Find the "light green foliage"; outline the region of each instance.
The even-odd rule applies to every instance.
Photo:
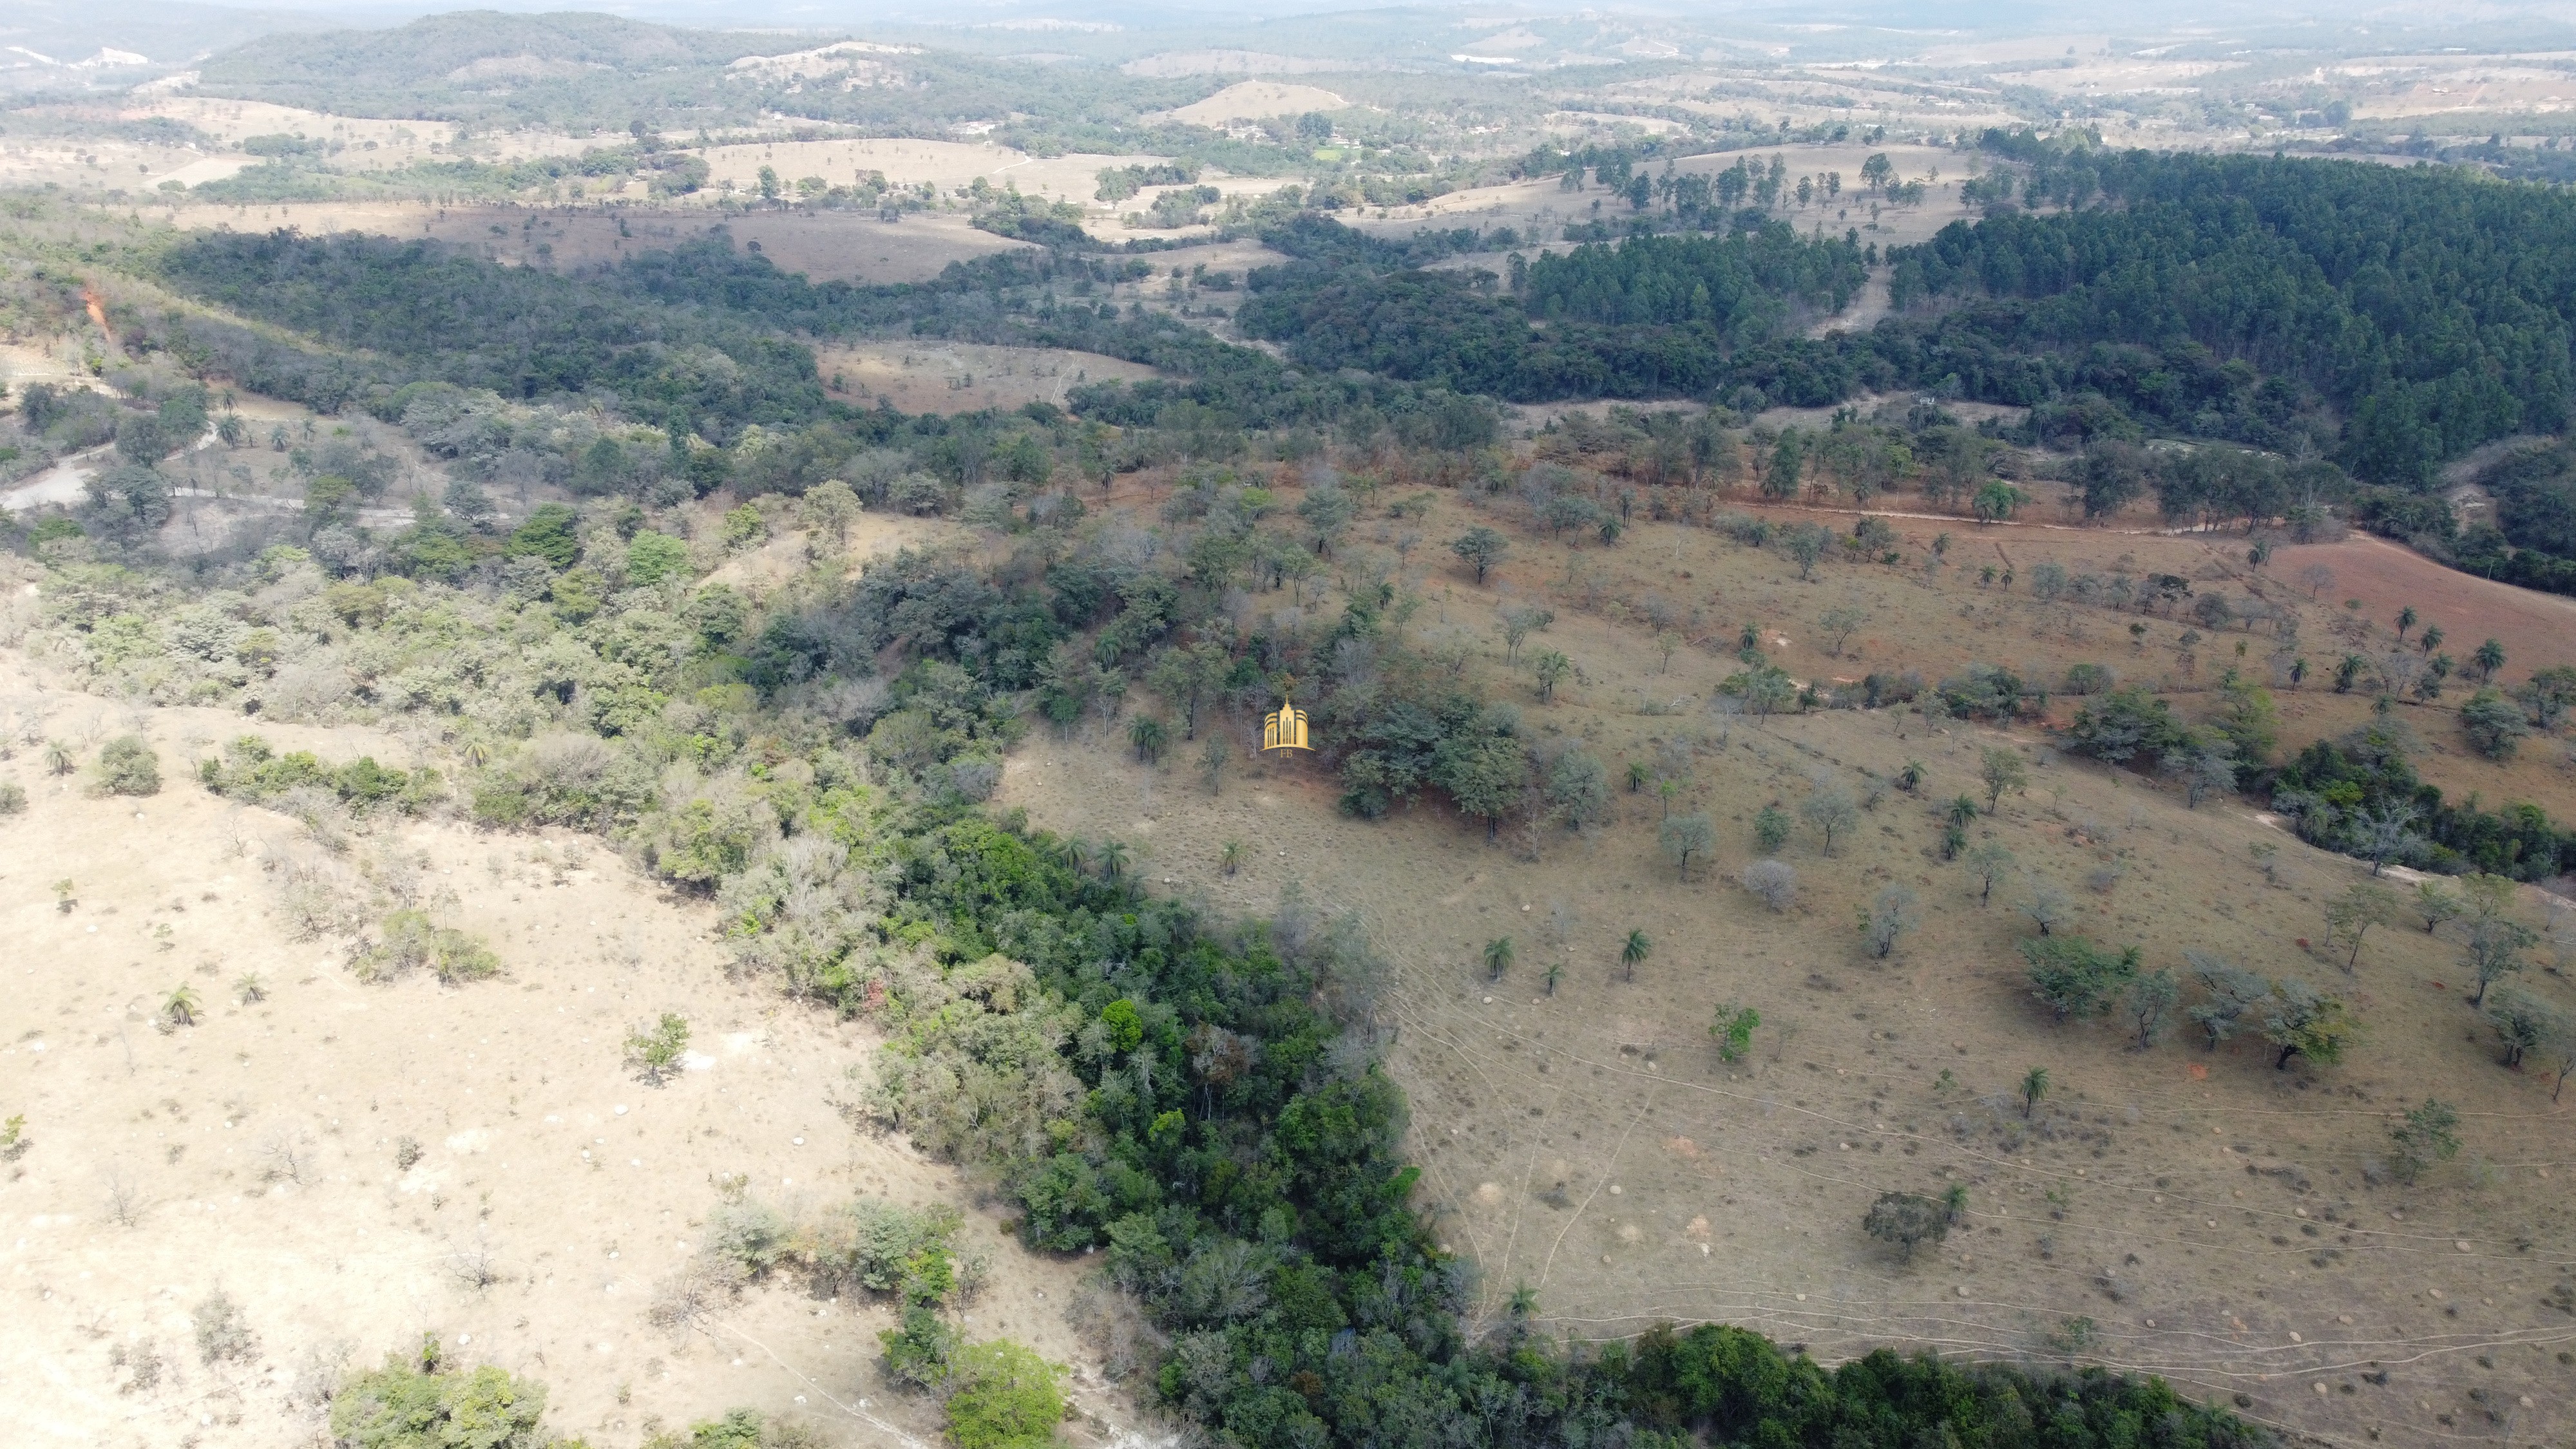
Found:
[[[479,937],[458,928],[439,925],[426,911],[402,908],[383,918],[381,940],[363,947],[352,959],[353,968],[363,982],[389,979],[425,967],[433,971],[443,984],[454,985],[497,975],[502,967],[498,957]]]
[[[1833,855],[1836,836],[1848,832],[1858,821],[1858,811],[1849,793],[1838,785],[1819,785],[1800,806],[1800,816],[1820,835],[1822,853]]]
[[[102,747],[97,769],[96,787],[100,793],[124,796],[149,796],[159,793],[161,779],[157,753],[139,736],[127,735],[112,740]]]
[[[1859,909],[1859,928],[1873,957],[1884,959],[1891,954],[1899,938],[1917,923],[1916,896],[1912,889],[1900,883],[1891,883],[1881,888],[1868,906]]]
[[[2503,1053],[2503,1065],[2518,1069],[2530,1052],[2544,1049],[2571,1031],[2571,1022],[2567,1016],[2536,995],[2508,985],[2491,992],[2482,1012],[2495,1031]]]
[[[490,1365],[469,1370],[447,1368],[438,1340],[427,1338],[416,1361],[390,1354],[381,1369],[353,1376],[332,1399],[331,1430],[341,1449],[542,1449],[563,1443],[543,1433],[540,1425],[546,1401],[545,1389]]]
[[[1046,1123],[1069,1114],[1080,1097],[1080,1083],[1068,1070],[1061,1050],[1083,1023],[1079,1011],[1041,998],[1027,966],[997,955],[945,968],[926,962],[907,962],[894,970],[893,991],[907,1006],[904,1027],[880,1049],[879,1070],[869,1101],[882,1117],[928,1151],[976,1161],[1049,1151]]]
[[[2423,918],[2425,931],[2430,934],[2444,923],[2459,916],[2465,908],[2460,898],[2436,880],[2428,879],[2418,883],[2413,902],[2414,910]]]
[[[2150,1049],[2162,1033],[2180,996],[2180,981],[2168,967],[2137,975],[2128,986],[2122,1009],[2136,1034],[2139,1050]]]
[[[2515,754],[2521,741],[2531,733],[2522,709],[2492,686],[2477,690],[2460,708],[2459,720],[2463,735],[2477,753],[2491,760],[2507,760]]]
[[[2345,968],[2348,972],[2355,968],[2363,939],[2372,927],[2392,925],[2398,919],[2399,901],[2394,891],[2363,881],[2331,901],[2326,908],[2327,938],[2331,946],[2348,950]]]
[[[688,1021],[678,1014],[665,1012],[655,1025],[630,1033],[625,1042],[626,1065],[644,1082],[658,1087],[680,1071],[691,1033]]]
[[[690,572],[687,545],[680,539],[651,530],[642,530],[629,541],[625,562],[626,578],[631,585],[649,587],[673,577],[685,577]]]
[[[1749,1049],[1752,1034],[1760,1024],[1760,1017],[1755,1009],[1730,1002],[1718,1005],[1709,1034],[1719,1043],[1717,1049],[1721,1062],[1732,1064],[1742,1059]]]
[[[326,790],[351,810],[359,813],[386,806],[408,814],[418,813],[444,797],[444,784],[437,769],[425,766],[411,771],[387,769],[365,754],[335,767],[308,751],[277,752],[260,735],[242,735],[225,744],[222,754],[201,759],[196,769],[201,784],[224,798],[267,804],[303,786]]]
[[[1065,1367],[1048,1362],[1031,1349],[1007,1340],[991,1340],[967,1346],[956,1354],[950,1372],[951,1387],[946,1408],[947,1432],[958,1449],[1030,1449],[1053,1442],[1064,1410]]]
[[[2190,1008],[2187,1015],[2204,1029],[2206,1047],[2213,1050],[2232,1037],[2255,1027],[2262,1007],[2273,994],[2273,984],[2267,977],[2238,967],[2215,955],[2186,949],[2185,959],[2193,980],[2204,993],[2204,1000]]]
[[[752,789],[747,778],[736,771],[706,779],[683,765],[666,774],[659,796],[663,804],[638,823],[637,833],[647,864],[667,879],[705,892],[745,869],[755,854],[778,834],[777,812],[767,798]]]
[[[729,551],[755,546],[767,537],[768,529],[759,509],[751,503],[744,503],[726,512],[722,519],[722,541]]]
[[[2434,1163],[2456,1157],[2461,1145],[2456,1131],[2460,1121],[2455,1107],[2428,1097],[2421,1105],[2407,1110],[2402,1121],[2390,1130],[2393,1147],[2392,1168],[2399,1181],[2412,1184]]]
[[[2005,747],[1987,747],[1982,751],[1980,777],[1987,789],[1989,812],[1998,807],[2001,797],[2007,793],[2020,793],[2028,787],[2028,768],[2016,751]]]
[[[2273,1009],[2264,1019],[2264,1038],[2280,1049],[2275,1066],[2284,1069],[2294,1055],[2320,1066],[2338,1063],[2359,1031],[2341,999],[2325,996],[2303,982],[2287,979],[2275,983]]]
[[[1995,885],[2009,876],[2018,863],[2013,853],[1998,842],[1987,842],[1969,849],[1965,855],[1965,862],[1972,877],[1978,884],[1980,905],[1987,904]]]
[[[2054,935],[2024,939],[2020,944],[2035,995],[2047,1004],[2060,1022],[2097,1016],[2109,1011],[2127,982],[2137,974],[2140,952],[2135,946],[2115,952],[2082,936]]]

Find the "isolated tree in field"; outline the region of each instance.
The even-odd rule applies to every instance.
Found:
[[[2503,1066],[2519,1069],[2528,1053],[2545,1047],[2556,1036],[2569,1030],[2569,1021],[2547,1003],[2529,993],[2510,985],[2494,990],[2482,1011],[2496,1032],[2503,1051]]]
[[[1219,734],[1211,733],[1201,746],[1200,767],[1209,792],[1213,796],[1221,793],[1223,776],[1231,761],[1232,749]]]
[[[2412,904],[2414,910],[2423,919],[2425,932],[2430,935],[2442,924],[2459,916],[2465,908],[2459,897],[2432,879],[2418,883]]]
[[[173,989],[164,1000],[161,1014],[172,1026],[192,1026],[197,1024],[202,1009],[198,995],[189,985],[182,983]]]
[[[1864,1215],[1863,1228],[1870,1236],[1898,1247],[1904,1259],[1910,1261],[1917,1247],[1926,1240],[1937,1244],[1945,1238],[1953,1220],[1943,1201],[1919,1193],[1892,1191],[1878,1197]]]
[[[1962,793],[1951,800],[1946,807],[1945,816],[1948,823],[1954,826],[1963,827],[1974,822],[1980,814],[1980,809],[1973,795]]]
[[[1489,973],[1489,982],[1499,982],[1513,962],[1515,953],[1514,940],[1507,936],[1489,941],[1485,946],[1482,953],[1484,963]]]
[[[686,1018],[674,1013],[664,1013],[655,1026],[636,1029],[626,1040],[626,1063],[645,1083],[658,1087],[681,1070],[690,1036],[690,1028]]]
[[[2353,888],[2328,902],[2325,911],[2329,947],[2346,952],[2344,967],[2348,975],[2356,970],[2359,950],[2368,931],[2375,926],[2393,926],[2399,917],[2400,905],[2397,895],[2385,887],[2358,882]]]
[[[1542,703],[1552,702],[1553,690],[1572,669],[1571,661],[1564,653],[1552,650],[1540,653],[1533,661],[1533,668]]]
[[[2100,1016],[2111,1008],[2128,982],[2137,974],[2140,952],[2136,946],[2115,952],[2079,935],[2027,938],[2019,942],[2034,994],[2047,1005],[2059,1022]]]
[[[1741,882],[1746,890],[1760,899],[1775,912],[1785,912],[1794,899],[1796,884],[1795,869],[1779,860],[1758,860],[1747,865],[1741,875]]]
[[[1992,812],[1999,807],[2000,797],[2005,793],[2019,793],[2026,789],[2029,777],[2026,765],[2017,752],[2008,748],[1990,747],[1983,750],[1980,774],[1988,793],[1988,811]]]
[[[2008,877],[2017,865],[2016,856],[1998,842],[1987,842],[1970,849],[1965,856],[1965,865],[1978,887],[1980,906],[1986,905],[1996,884]]]
[[[1852,605],[1843,605],[1827,609],[1818,617],[1818,628],[1827,640],[1829,653],[1839,660],[1850,636],[1866,625],[1869,617],[1866,612]]]
[[[2341,1000],[2325,996],[2303,982],[2286,978],[2274,986],[2274,1010],[2264,1019],[2264,1039],[2280,1049],[2275,1063],[2276,1069],[2285,1069],[2293,1056],[2303,1057],[2314,1065],[2330,1065],[2339,1061],[2358,1029]]]
[[[1721,1062],[1732,1064],[1740,1060],[1748,1051],[1752,1034],[1761,1022],[1758,1011],[1729,1001],[1717,1007],[1710,1033],[1716,1043]]]
[[[1620,954],[1626,980],[1633,982],[1637,966],[1649,958],[1653,949],[1653,942],[1642,929],[1632,929],[1623,941]]]
[[[2491,686],[2479,689],[2460,707],[2459,720],[2462,733],[2473,750],[2489,760],[2507,760],[2517,752],[2520,742],[2531,733],[2522,709]]]
[[[1757,847],[1767,854],[1777,852],[1788,841],[1792,827],[1789,817],[1774,804],[1766,804],[1756,815],[1753,824]]]
[[[2488,992],[2495,982],[2524,969],[2523,952],[2537,941],[2536,934],[2518,922],[2500,915],[2475,918],[2471,925],[2468,946],[2468,960],[2477,981],[2478,989],[2470,1005],[2482,1007]]]
[[[1801,806],[1800,813],[1809,825],[1822,835],[1822,852],[1830,856],[1833,852],[1835,834],[1849,830],[1857,821],[1858,811],[1850,795],[1839,786],[1827,785],[1816,789]]]
[[[2071,908],[2064,893],[2053,885],[2043,882],[2033,886],[2029,895],[2019,903],[2019,910],[2037,926],[2042,937],[2050,937],[2056,925],[2063,924],[2071,915]]]
[[[1666,818],[1658,828],[1659,841],[1667,857],[1675,863],[1682,882],[1688,883],[1690,865],[1694,859],[1707,857],[1716,847],[1717,831],[1710,817],[1704,813]]]
[[[2497,670],[2501,669],[2506,661],[2506,655],[2499,641],[2488,637],[2471,656],[2471,664],[2477,670],[2481,684],[2490,682]]]
[[[1543,631],[1553,622],[1553,611],[1533,606],[1515,605],[1504,608],[1500,614],[1506,646],[1506,663],[1516,663],[1521,647],[1532,633]]]
[[[2394,1150],[2391,1167],[2395,1176],[2403,1183],[2412,1184],[2434,1163],[2455,1158],[2461,1147],[2457,1134],[2459,1119],[2456,1109],[2436,1099],[2428,1098],[2420,1106],[2409,1109],[2390,1133]]]
[[[1158,718],[1140,714],[1130,725],[1128,733],[1130,742],[1135,749],[1139,763],[1153,763],[1158,759],[1168,740],[1168,729]]]
[[[2310,588],[2312,602],[2317,601],[2325,588],[2332,586],[2336,578],[2333,569],[2321,563],[2313,563],[2304,567],[2299,574],[2300,585]]]
[[[1238,840],[1227,840],[1221,847],[1219,864],[1222,873],[1230,878],[1238,875],[1246,853],[1243,843]]]
[[[2401,608],[2395,620],[2397,638],[2402,644],[2406,634],[2418,621],[2418,612],[2410,605]]]
[[[2121,1010],[2135,1033],[2139,1050],[2151,1049],[2163,1031],[2180,996],[2180,983],[2171,969],[2161,968],[2137,976],[2129,983]]]
[[[2023,1103],[2025,1120],[2029,1120],[2033,1115],[2037,1103],[2044,1098],[2050,1087],[2050,1075],[2044,1067],[2033,1066],[2028,1071],[2018,1085],[2018,1092]]]
[[[1890,955],[1899,938],[1917,923],[1916,894],[1906,885],[1892,883],[1881,888],[1869,906],[1860,910],[1859,928],[1873,956],[1883,959]]]
[[[1926,768],[1922,762],[1909,759],[1895,774],[1894,779],[1899,789],[1909,794],[1914,794],[1926,776]]]
[[[1481,586],[1485,581],[1489,569],[1508,553],[1508,542],[1501,534],[1488,527],[1478,526],[1469,530],[1450,544],[1450,550],[1473,568],[1476,583]]]
[[[2192,977],[2204,993],[2204,1000],[2190,1008],[2187,1014],[2204,1030],[2206,1048],[2213,1051],[2229,1038],[2254,1028],[2273,992],[2272,982],[2262,975],[2239,968],[2221,958],[2195,950],[2185,950],[2185,960]]]

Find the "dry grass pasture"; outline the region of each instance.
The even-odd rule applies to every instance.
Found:
[[[2352,974],[2321,952],[2323,902],[2369,874],[2366,864],[2308,848],[2232,797],[2189,809],[2171,788],[2061,756],[2038,737],[1889,711],[1725,720],[1704,708],[1742,621],[1756,620],[1775,658],[1802,680],[1913,666],[1934,678],[1978,658],[2039,668],[2099,656],[2146,680],[2172,672],[2169,623],[2134,660],[2116,623],[1980,587],[1964,566],[1935,577],[1824,566],[1810,583],[1784,561],[1676,524],[1641,524],[1617,550],[1568,550],[1516,533],[1513,556],[1482,590],[1439,547],[1473,517],[1445,493],[1418,524],[1360,523],[1338,554],[1347,571],[1404,526],[1425,537],[1405,577],[1428,601],[1409,626],[1419,644],[1461,651],[1469,675],[1522,708],[1528,734],[1676,776],[1671,812],[1707,811],[1722,843],[1685,883],[1657,847],[1658,795],[1618,789],[1613,819],[1580,834],[1544,825],[1489,845],[1477,825],[1426,804],[1372,825],[1336,812],[1337,784],[1316,764],[1247,761],[1258,721],[1221,719],[1242,764],[1211,794],[1187,745],[1144,767],[1122,736],[1033,735],[1011,759],[999,799],[1055,829],[1128,843],[1144,880],[1231,911],[1266,912],[1291,881],[1333,908],[1359,909],[1398,968],[1394,1067],[1413,1099],[1412,1144],[1445,1239],[1482,1266],[1483,1316],[1528,1284],[1551,1328],[1592,1338],[1633,1334],[1659,1318],[1747,1323],[1834,1361],[1886,1342],[2153,1371],[2328,1444],[2495,1436],[2541,1444],[2576,1434],[2576,1237],[2564,1208],[2569,1116],[2545,1070],[2505,1071],[2466,996],[2458,938],[2407,924],[2370,936]],[[2182,972],[2186,947],[2346,997],[2366,1034],[2343,1066],[2278,1070],[2259,1040],[2205,1051],[2190,1021],[2144,1051],[2113,1021],[2055,1025],[2031,996],[2015,943],[2032,929],[2016,908],[2044,884],[2066,894],[2076,929]],[[1795,812],[1819,781],[1865,799],[1911,758],[1929,770],[1915,795],[1884,787],[1832,852],[1802,823],[1781,856],[1799,873],[1795,904],[1775,913],[1737,885],[1764,804]],[[2219,540],[1952,526],[1968,551],[2130,566],[2229,578]],[[2032,782],[1973,830],[2019,859],[1987,904],[1962,866],[1938,859],[1938,801],[1976,792],[1985,748],[2020,753]],[[1858,1226],[1876,1194],[1967,1187],[1968,1218],[1944,1245],[1902,1262]],[[2466,1151],[2408,1187],[2384,1179],[2393,1114],[2432,1093],[2459,1106]],[[1558,620],[1526,647],[1564,650],[1579,671],[1548,705],[1504,655],[1494,616],[1504,601],[1549,604]],[[1885,961],[1868,956],[1853,918],[1887,885],[1914,891],[1921,921]],[[2358,701],[2314,689],[2282,693],[2290,741],[2357,722]],[[1667,667],[1633,606],[1651,591],[1698,622]],[[1718,1002],[1761,1012],[1750,1058],[1722,1064],[1707,1032]],[[1834,658],[1813,628],[1817,612],[1848,600],[1872,615],[1852,654]],[[2550,768],[2485,787],[2567,812],[2575,795]],[[2529,987],[2573,1007],[2565,953],[2544,948]],[[2461,616],[2503,622],[2529,602],[2499,590]],[[2055,1084],[2026,1119],[2014,1085],[2035,1065]],[[1619,948],[1633,928],[1655,944],[1630,981]],[[1490,981],[1483,944],[1509,935],[1517,960]],[[2540,926],[2552,903],[2526,888],[2520,909]],[[2445,734],[2432,710],[2408,712],[2428,740]],[[1227,841],[1245,846],[1238,874],[1219,867]],[[2562,661],[2535,641],[2516,667]],[[2255,845],[2278,848],[2268,880]]]
[[[1014,408],[1032,400],[1063,404],[1069,390],[1086,382],[1147,379],[1157,375],[1155,369],[1098,354],[1061,350],[922,340],[859,343],[817,350],[817,366],[835,397],[863,402],[882,397],[904,413],[951,413]]]

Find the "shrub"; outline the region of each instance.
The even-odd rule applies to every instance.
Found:
[[[683,1016],[665,1012],[654,1026],[637,1030],[626,1038],[626,1065],[648,1084],[658,1086],[681,1070],[690,1036],[689,1024]]]
[[[628,583],[647,588],[672,576],[685,576],[690,571],[687,545],[679,539],[654,531],[647,530],[637,533],[629,543],[625,566]]]
[[[1767,859],[1747,864],[1741,876],[1741,885],[1775,911],[1786,911],[1794,898],[1796,886],[1795,869],[1782,861]]]
[[[1064,1367],[1048,1362],[1028,1347],[998,1339],[968,1346],[957,1354],[951,1370],[953,1386],[947,1405],[947,1430],[958,1449],[1020,1449],[1052,1443],[1064,1410]]]
[[[257,1337],[248,1327],[242,1307],[219,1287],[194,1309],[193,1316],[196,1343],[203,1363],[211,1365],[224,1360],[248,1362],[257,1357]]]
[[[2082,936],[2056,935],[2025,939],[2020,944],[2034,992],[2051,1009],[2059,1021],[2097,1016],[2108,1011],[2127,982],[2137,974],[2141,952],[2134,946],[2116,953]]]
[[[2401,1182],[2411,1184],[2418,1180],[2425,1169],[2434,1163],[2455,1157],[2461,1148],[2456,1131],[2459,1121],[2456,1109],[2436,1099],[2427,1099],[2418,1107],[2407,1110],[2402,1122],[2390,1130],[2394,1150],[2393,1171]]]
[[[0,817],[23,813],[28,807],[28,797],[24,787],[13,781],[0,781]]]
[[[457,928],[440,926],[424,911],[402,908],[384,918],[382,941],[362,948],[352,963],[362,981],[385,980],[425,966],[432,970],[444,985],[494,977],[502,968],[499,959],[478,937]]]
[[[2459,720],[2464,735],[2473,749],[2489,760],[2509,759],[2530,731],[2521,708],[2492,686],[2477,691],[2460,709]]]
[[[150,796],[158,793],[161,783],[157,753],[140,736],[128,735],[110,741],[101,749],[97,785],[100,793],[124,796]]]
[[[544,1388],[489,1365],[468,1371],[446,1368],[442,1348],[434,1337],[425,1337],[416,1363],[389,1354],[382,1369],[350,1378],[333,1398],[329,1424],[341,1449],[512,1449],[543,1449],[557,1442],[539,1429],[547,1396]]]
[[[1866,1213],[1862,1227],[1871,1236],[1898,1246],[1909,1261],[1920,1243],[1927,1240],[1937,1243],[1946,1238],[1952,1216],[1943,1202],[1918,1193],[1893,1191],[1878,1196]]]

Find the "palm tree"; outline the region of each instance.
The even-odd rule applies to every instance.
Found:
[[[1083,874],[1090,854],[1090,846],[1078,836],[1067,836],[1060,842],[1059,851],[1064,864],[1077,876]]]
[[[1899,788],[1910,794],[1914,792],[1925,778],[1926,770],[1922,762],[1909,759],[1895,776],[1895,782]]]
[[[1483,960],[1489,972],[1489,981],[1499,981],[1513,961],[1515,950],[1513,939],[1507,936],[1489,941],[1483,949]]]
[[[2044,1067],[2032,1067],[2022,1081],[2019,1091],[2023,1101],[2026,1120],[2030,1118],[2037,1102],[2045,1096],[2050,1086],[2049,1074]]]
[[[1543,977],[1547,996],[1553,997],[1558,983],[1562,976],[1564,968],[1561,963],[1551,963]]]
[[[42,750],[43,765],[48,774],[58,776],[70,774],[76,767],[76,759],[69,747],[59,740],[47,739]]]
[[[198,996],[191,987],[183,983],[173,989],[165,1000],[163,1010],[165,1016],[172,1024],[180,1026],[194,1026],[201,1008]]]
[[[1157,759],[1167,740],[1167,729],[1158,718],[1141,715],[1131,723],[1128,733],[1130,743],[1136,748],[1139,763],[1150,763]]]
[[[2479,669],[2481,682],[2487,682],[2506,661],[2504,650],[2497,640],[2489,637],[2472,656],[2474,665]]]
[[[1104,842],[1100,848],[1099,855],[1101,874],[1104,881],[1115,884],[1121,880],[1129,860],[1129,848],[1121,842],[1112,839]]]
[[[1963,826],[1976,819],[1980,812],[1979,807],[1972,794],[1963,793],[1953,798],[1947,809],[1947,818],[1951,824]]]
[[[2402,643],[2408,630],[2416,624],[2419,617],[2415,609],[2411,605],[2402,607],[2396,619],[2398,641]]]
[[[1638,793],[1651,777],[1651,772],[1648,766],[1641,762],[1632,761],[1626,767],[1626,780],[1631,793]]]
[[[1244,845],[1238,840],[1228,840],[1221,846],[1220,867],[1225,876],[1232,877],[1237,874],[1245,854]]]
[[[1625,970],[1627,980],[1633,982],[1636,967],[1651,956],[1653,942],[1641,929],[1632,929],[1623,942],[1620,958]]]

